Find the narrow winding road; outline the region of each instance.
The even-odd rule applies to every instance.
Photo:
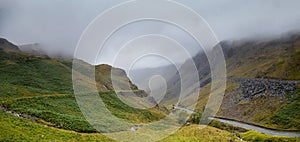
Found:
[[[225,119],[219,118],[209,117],[210,120],[215,120],[219,121],[223,123],[234,125],[238,127],[245,128],[243,129],[248,129],[260,132],[266,134],[279,136],[294,137],[300,137],[300,130],[299,132],[293,131],[284,131],[269,129],[257,126],[244,123],[236,121]],[[186,108],[180,107],[174,107],[174,110],[181,110],[186,111],[190,113],[195,113],[194,111]]]
[[[274,130],[261,127],[248,124],[244,123],[231,120],[224,119],[220,118],[215,118],[211,117],[208,119],[215,120],[220,121],[220,122],[229,124],[237,126],[242,128],[254,130],[265,134],[280,136],[295,137],[300,137],[300,132],[288,131],[286,131]]]

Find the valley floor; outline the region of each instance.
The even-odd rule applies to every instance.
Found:
[[[1,131],[0,136],[0,141],[97,141],[106,142],[115,141],[99,133],[80,133],[68,130],[65,130],[51,127],[40,124],[24,118],[18,117],[12,114],[7,113],[2,110],[0,112],[0,127]],[[299,138],[280,137],[262,134],[254,131],[250,131],[243,133],[234,133],[209,126],[205,127],[207,128],[202,129],[197,125],[192,125],[190,126],[186,126],[177,131],[177,132],[162,140],[162,142],[185,142],[185,141],[189,142],[198,141],[209,142],[211,141],[222,142],[222,141],[226,142],[230,140],[241,141],[279,141],[277,142],[286,141],[292,141],[299,142],[300,140]],[[132,132],[124,132],[120,135],[126,135],[126,133],[134,133]]]

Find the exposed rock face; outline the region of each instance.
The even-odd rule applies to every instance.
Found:
[[[287,98],[292,98],[296,96],[296,85],[300,82],[290,81],[273,80],[269,79],[231,79],[240,84],[240,86],[237,90],[238,94],[239,93],[243,95],[237,100],[236,101],[238,102],[242,100],[246,100],[248,101],[256,97],[267,95],[267,94],[272,97],[280,97],[280,99]]]
[[[1,45],[5,43],[5,39],[1,38],[0,39],[0,45]]]
[[[0,49],[8,49],[12,50],[19,51],[19,48],[15,45],[11,43],[7,40],[2,38],[0,38]]]

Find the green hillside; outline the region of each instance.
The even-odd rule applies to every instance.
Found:
[[[56,141],[61,142],[66,141],[70,142],[77,141],[83,141],[81,142],[90,141],[112,142],[114,141],[100,134],[89,134],[81,133],[50,127],[44,126],[23,118],[19,118],[11,114],[8,114],[0,110],[0,127],[1,131],[0,136],[0,141],[36,141]],[[160,141],[163,142],[176,141],[200,141],[207,142],[205,141],[227,142],[231,139],[238,140],[231,133],[212,127],[208,127],[204,129],[199,129],[198,125],[191,125],[193,126],[184,127],[174,134]],[[296,142],[300,140],[295,138],[279,137],[266,135],[252,131],[240,134],[242,138],[247,141],[273,141],[278,142],[287,141]]]
[[[0,136],[0,141],[17,141],[21,140],[26,141],[114,141],[96,132],[96,131],[86,120],[80,110],[76,102],[76,98],[73,94],[72,77],[72,61],[64,59],[52,59],[46,56],[35,56],[20,52],[17,47],[5,40],[0,40],[0,127],[1,131]],[[140,124],[158,121],[165,117],[166,110],[158,107],[147,109],[137,109],[130,107],[121,101],[113,90],[112,80],[111,76],[112,70],[117,76],[118,86],[122,89],[126,88],[127,84],[135,91],[141,92],[127,77],[126,73],[122,70],[106,65],[100,65],[95,68],[96,81],[99,94],[109,111],[115,116],[119,118],[135,124]],[[219,128],[208,127],[204,129],[200,129],[197,125],[182,127],[179,131],[161,141],[221,141],[238,140],[237,136],[247,141],[300,141],[295,138],[279,137],[264,135],[254,131],[242,132],[234,131],[237,135],[233,135],[231,130]],[[249,68],[257,64],[263,66],[266,64],[251,63],[251,54],[245,60],[241,60],[236,56],[229,58],[228,70],[231,77],[265,77],[287,79],[293,78],[297,81],[298,75],[296,72],[299,50],[297,45],[293,50],[285,50],[282,59],[287,63],[278,64],[278,68],[283,69],[275,73],[269,68],[258,71],[250,72],[242,63],[247,63]],[[299,98],[295,98],[289,102],[283,105],[272,115],[268,115],[268,126],[286,129],[295,128],[299,123],[299,116],[298,111]],[[105,129],[102,133],[113,132],[112,135],[129,136],[131,126],[126,124],[109,126],[109,122],[100,122],[97,124]],[[201,89],[201,96],[196,111],[201,112],[208,99],[210,91],[210,86],[209,84]],[[226,94],[230,94],[238,88],[239,84],[229,81],[226,92]],[[268,60],[270,64],[277,62],[275,56],[280,55],[273,53],[270,56],[262,57],[263,61]],[[88,72],[78,69],[74,71],[82,77],[86,77]],[[82,62],[81,69],[92,67],[89,64]],[[234,61],[234,57],[242,61],[240,66],[236,66],[238,60]],[[293,61],[296,66],[289,65]],[[197,122],[190,118],[191,122]],[[291,70],[288,74],[286,70]],[[284,50],[278,50],[279,53]],[[286,66],[290,67],[285,70]],[[260,52],[252,52],[256,54]]]
[[[68,131],[61,129],[50,127],[44,126],[23,118],[19,118],[11,114],[8,114],[0,110],[0,123],[1,123],[0,127],[1,131],[0,136],[0,141],[12,142],[17,141],[71,141],[94,141],[111,142],[114,140],[111,140],[104,136],[100,134],[84,134],[71,131]]]
[[[273,124],[282,129],[287,129],[292,128],[300,130],[300,92],[300,88],[298,88],[297,93],[297,97],[292,100],[291,103],[288,104],[282,107],[278,110],[277,110],[275,114],[271,116],[270,123]]]
[[[11,44],[4,39],[0,46],[0,74],[0,99],[1,103],[0,112],[0,141],[20,141],[18,140],[28,141],[113,141],[100,134],[96,134],[97,131],[86,121],[77,105],[76,100],[73,94],[72,83],[72,63],[70,60],[56,59],[51,59],[45,56],[34,56],[20,52],[17,47]],[[115,93],[110,90],[112,90],[111,69],[118,75],[116,79],[120,82],[119,86],[124,87],[129,82],[130,88],[135,90],[138,88],[130,82],[123,70],[113,68],[107,65],[101,65],[96,67],[96,78],[99,95],[103,100],[108,109],[116,116],[120,118],[136,124],[147,123],[159,120],[165,116],[164,112],[154,108],[143,110],[131,108],[119,100]],[[206,133],[210,133],[214,136],[207,138],[199,132],[186,138],[186,134],[197,130],[195,128],[187,127],[183,130],[163,141],[176,140],[180,141],[185,140],[211,140],[215,138],[220,140],[225,137],[228,141],[231,137],[229,132],[211,128],[202,131]],[[113,125],[106,128],[108,132],[117,131],[123,131],[124,135],[132,132],[126,132],[132,126],[122,125]],[[76,70],[81,76],[85,77],[85,71]],[[83,69],[91,65],[84,63],[82,65]],[[106,121],[98,124],[100,125],[107,126]],[[84,134],[86,133],[96,133],[94,134]]]
[[[289,36],[274,40],[268,41],[252,41],[234,42],[228,50],[229,54],[226,60],[227,67],[228,77],[245,78],[269,78],[285,80],[300,80],[300,35],[294,34],[296,35]]]
[[[39,119],[38,122],[54,127],[81,132],[97,132],[84,118],[76,102],[75,96],[73,95],[72,72],[72,60],[56,59],[51,59],[45,56],[39,56],[39,57],[23,53],[18,50],[17,47],[5,40],[1,40],[2,42],[0,50],[0,98],[1,106],[8,111],[14,111],[19,113],[26,114]],[[139,124],[158,120],[164,117],[164,113],[155,108],[144,110],[135,109],[123,104],[112,90],[111,71],[118,74],[118,86],[123,87],[129,84],[131,89],[137,90],[138,88],[130,82],[123,70],[111,67],[107,65],[100,65],[96,67],[95,75],[100,97],[102,98],[107,106],[113,114],[122,119]],[[130,129],[130,126],[121,126],[118,128],[110,128],[111,132],[118,129],[125,130]],[[83,68],[92,66],[83,62],[82,62]],[[79,74],[85,78],[86,74]],[[82,71],[74,70],[80,73]]]

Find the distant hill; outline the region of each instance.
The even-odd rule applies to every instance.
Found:
[[[5,39],[1,38],[0,39],[0,49],[4,50],[8,51],[6,50],[20,51],[18,47]]]
[[[150,92],[149,84],[150,78],[156,75],[162,76],[166,81],[167,81],[171,79],[176,75],[177,71],[176,66],[170,65],[168,66],[166,66],[154,68],[148,68],[138,69],[134,69],[129,72],[129,75],[132,81],[138,85],[139,87],[148,92]],[[167,85],[169,86],[169,87],[173,85],[171,84]]]
[[[47,56],[47,53],[45,51],[44,52],[40,46],[41,45],[37,43],[34,43],[30,44],[20,45],[19,48],[21,51],[26,53],[38,56]]]

